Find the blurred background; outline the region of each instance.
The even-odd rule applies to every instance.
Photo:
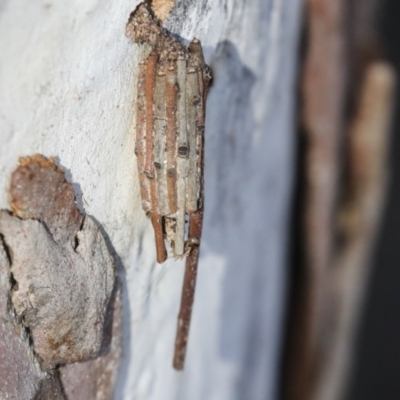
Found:
[[[282,397],[289,400],[380,399],[400,399],[399,369],[400,365],[400,318],[398,314],[400,274],[400,249],[397,242],[400,226],[400,161],[400,142],[396,132],[399,127],[399,55],[400,31],[398,21],[400,7],[397,1],[352,0],[348,1],[313,0],[305,3],[300,53],[301,65],[298,77],[298,119],[300,133],[298,142],[296,188],[293,204],[292,257],[291,267],[292,293],[287,320],[287,337],[282,378]]]
[[[390,169],[390,180],[387,200],[385,205],[382,223],[377,242],[377,247],[374,253],[371,274],[368,284],[365,304],[357,337],[354,371],[351,377],[346,400],[400,399],[400,382],[399,378],[400,364],[400,315],[399,311],[400,297],[400,248],[399,244],[400,230],[400,138],[398,134],[400,127],[400,113],[399,103],[400,87],[397,83],[396,92],[395,110],[391,132],[391,143],[389,155]],[[400,3],[395,0],[381,1],[375,24],[386,50],[388,56],[399,77],[400,67],[400,25],[398,21],[400,13]]]

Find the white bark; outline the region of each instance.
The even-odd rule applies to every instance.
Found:
[[[54,157],[68,172],[67,178],[74,183],[80,208],[99,222],[107,234],[124,269],[124,358],[115,395],[116,399],[219,399],[273,399],[276,388],[286,282],[287,233],[293,168],[294,128],[294,84],[301,0],[264,0],[178,1],[166,23],[167,28],[188,42],[194,37],[201,39],[207,62],[214,70],[214,83],[208,98],[205,137],[205,222],[196,295],[185,370],[177,373],[171,366],[177,315],[183,275],[183,263],[169,260],[163,265],[156,265],[154,240],[151,224],[142,211],[134,145],[134,104],[136,97],[138,64],[143,53],[124,36],[125,24],[138,2],[91,0],[56,2],[2,0],[0,7],[0,208],[7,208],[9,177],[20,156],[36,153]]]

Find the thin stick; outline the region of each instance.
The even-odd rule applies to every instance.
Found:
[[[154,125],[154,162],[158,200],[159,211],[160,215],[167,215],[169,207],[168,208],[166,179],[166,159],[165,155],[166,139],[165,131],[166,119],[166,77],[164,71],[158,71],[156,78],[155,90]]]
[[[146,123],[146,117],[145,108],[146,104],[145,81],[147,63],[142,61],[139,65],[138,87],[137,106],[137,114],[136,137],[135,153],[137,157],[138,168],[142,205],[143,210],[147,213],[151,212],[150,189],[148,180],[144,172],[145,161]]]
[[[186,99],[186,60],[181,56],[177,61],[177,81],[179,89],[179,94],[177,106],[178,118],[178,131],[177,184],[177,209],[176,236],[174,246],[174,256],[182,256],[184,252],[185,214],[186,196],[186,184],[188,147],[187,132]]]
[[[194,213],[197,209],[199,191],[197,146],[196,140],[197,130],[198,106],[201,105],[201,99],[199,89],[199,81],[197,72],[194,68],[190,67],[187,69],[186,92],[186,104],[187,116],[188,138],[189,149],[188,162],[188,166],[186,182],[186,213]]]
[[[162,224],[162,218],[159,214],[153,213],[152,212],[151,219],[155,235],[156,250],[157,262],[161,264],[162,263],[167,259],[167,252],[166,250],[164,238]]]
[[[197,115],[197,141],[199,180],[199,210],[191,214],[189,226],[189,237],[188,241],[190,248],[186,261],[180,308],[178,319],[178,324],[176,336],[174,357],[173,362],[173,367],[178,370],[182,370],[184,366],[193,305],[194,299],[201,240],[204,210],[204,201],[203,197],[204,183],[204,134],[205,112],[205,96],[207,95],[209,80],[204,80],[202,70],[198,74],[199,90],[201,101]]]
[[[154,177],[154,151],[153,147],[154,139],[154,112],[153,108],[154,98],[154,90],[156,78],[156,68],[158,57],[157,53],[150,53],[147,62],[145,81],[146,103],[146,153],[145,168],[144,172],[149,180],[152,209],[152,213],[151,217],[155,235],[155,239],[157,258],[157,262],[161,263],[165,261],[167,257],[167,253],[163,236],[163,232],[160,213],[159,212],[157,190],[156,183]]]
[[[166,110],[167,128],[166,137],[167,181],[167,185],[169,209],[171,214],[177,211],[176,175],[176,118],[177,98],[176,75],[176,68],[172,66],[167,69],[166,94]]]
[[[203,216],[203,210],[200,210],[195,213],[191,214],[189,228],[189,238],[198,240],[191,245],[190,251],[186,259],[185,272],[183,284],[181,300],[176,337],[174,358],[173,363],[173,367],[178,370],[182,370],[184,365],[192,311],[194,299],[200,248],[200,240],[202,228]]]
[[[204,78],[204,71],[200,70],[198,73],[199,90],[201,102],[198,108],[197,120],[196,129],[196,154],[198,155],[197,172],[198,185],[199,189],[198,198],[198,208],[202,210],[204,203],[204,143],[205,121],[205,109],[206,99],[210,82],[210,80]]]
[[[154,91],[156,76],[156,68],[158,57],[157,53],[151,53],[147,60],[147,64],[145,80],[146,106],[145,112],[146,114],[146,149],[145,172],[146,176],[150,179],[154,179],[154,168],[153,161],[154,163],[153,146],[154,112],[153,110],[154,96]]]

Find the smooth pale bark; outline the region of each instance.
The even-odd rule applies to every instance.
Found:
[[[213,68],[214,84],[208,97],[205,136],[205,218],[197,287],[185,369],[182,373],[171,369],[175,331],[183,273],[183,263],[170,259],[163,265],[157,265],[153,230],[141,207],[139,179],[135,154],[135,102],[137,98],[137,75],[144,53],[124,35],[125,25],[138,2],[91,0],[49,3],[4,0],[0,4],[0,208],[6,208],[10,175],[20,156],[36,153],[54,157],[68,171],[67,178],[74,184],[80,209],[95,218],[106,234],[115,251],[124,286],[124,357],[115,392],[116,399],[273,399],[276,391],[286,283],[286,255],[295,140],[294,85],[301,0],[270,0],[178,1],[166,22],[166,27],[187,43],[194,37],[201,39],[207,63]]]

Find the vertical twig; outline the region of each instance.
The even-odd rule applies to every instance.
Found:
[[[171,214],[177,212],[176,173],[176,120],[177,98],[176,75],[176,66],[171,66],[167,69],[166,92],[166,112],[167,124],[166,143],[167,175],[167,185],[169,209]]]
[[[199,83],[197,71],[190,66],[187,70],[186,95],[187,124],[188,132],[188,145],[189,149],[188,160],[188,166],[186,182],[186,191],[187,195],[186,204],[186,212],[189,213],[195,212],[197,208],[199,192],[198,169],[198,161],[196,137],[197,133],[197,128],[196,130],[197,122],[198,106],[201,102],[199,90]]]
[[[189,242],[190,250],[186,260],[184,280],[183,283],[181,300],[176,337],[173,365],[176,370],[183,370],[187,346],[193,304],[194,300],[197,271],[200,248],[200,242],[203,218],[203,211],[202,209],[190,215],[189,234]]]
[[[177,184],[177,206],[176,229],[176,237],[174,249],[175,256],[182,256],[184,252],[185,215],[186,205],[186,185],[188,148],[187,129],[186,102],[186,61],[183,57],[179,57],[177,61],[177,81],[179,89],[179,93],[177,106],[178,122],[178,131]]]
[[[199,187],[198,210],[190,215],[188,246],[189,244],[189,253],[186,260],[185,271],[177,329],[173,365],[176,370],[183,370],[185,359],[193,305],[194,299],[201,240],[204,210],[204,201],[203,197],[204,183],[204,135],[205,113],[205,102],[211,78],[211,76],[205,76],[203,68],[197,74],[199,93],[200,98],[196,121],[196,129],[197,135],[196,152],[198,155],[198,171]],[[199,50],[198,46],[195,51],[200,52],[202,58],[201,44]],[[205,72],[209,75],[209,70]],[[194,49],[191,46],[190,50]]]
[[[154,141],[154,160],[155,174],[158,197],[159,214],[164,215],[169,214],[169,208],[166,181],[166,156],[165,152],[166,144],[166,136],[165,132],[166,124],[166,75],[163,70],[159,70],[156,77],[154,112],[154,124],[155,128]]]
[[[154,90],[156,78],[156,69],[158,57],[157,53],[151,52],[147,59],[147,65],[145,79],[146,107],[145,106],[146,120],[146,149],[145,172],[146,176],[150,179],[154,179],[154,161],[153,146],[154,140],[153,136],[154,122],[154,113],[153,109],[154,99]],[[155,191],[151,195],[153,201]]]
[[[151,218],[155,234],[155,238],[157,258],[157,262],[161,263],[165,261],[167,257],[167,253],[163,236],[163,231],[160,213],[159,211],[157,190],[154,171],[154,112],[153,108],[154,102],[154,93],[156,78],[156,71],[158,56],[155,52],[151,52],[148,58],[145,80],[146,104],[146,154],[145,173],[150,183],[150,191],[152,207],[152,213]]]
[[[149,189],[149,183],[144,171],[146,152],[146,103],[145,80],[147,64],[144,60],[139,65],[138,87],[137,106],[136,142],[135,149],[135,153],[137,157],[138,165],[138,170],[143,210],[147,213],[151,212],[151,203]]]

